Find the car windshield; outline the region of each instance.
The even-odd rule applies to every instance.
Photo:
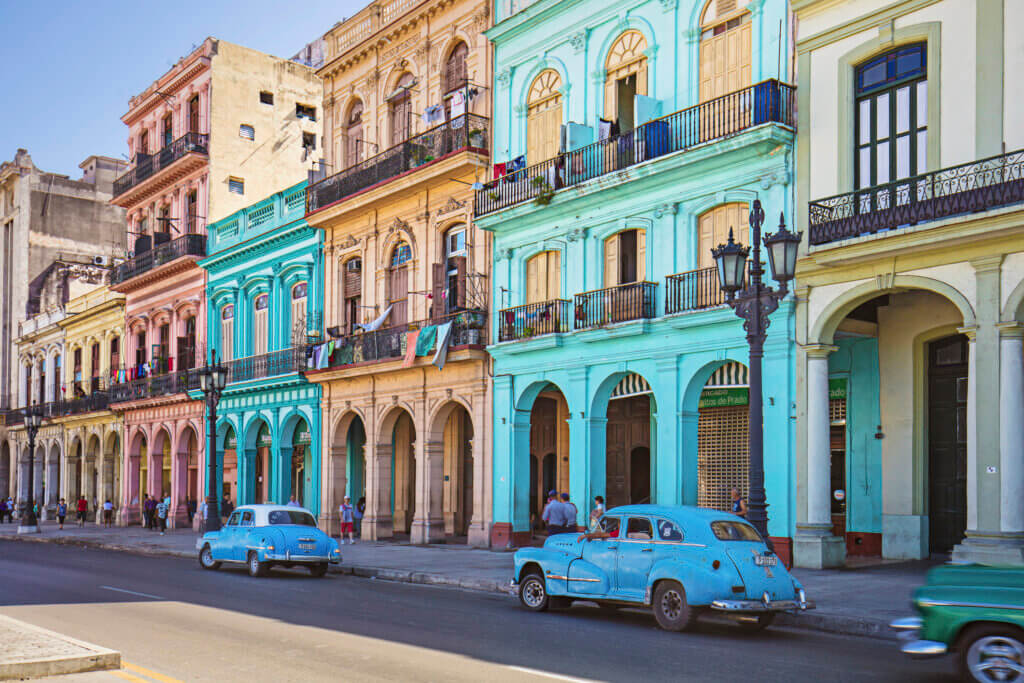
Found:
[[[316,527],[316,523],[313,517],[308,513],[303,511],[289,510],[271,510],[268,515],[268,525],[298,525]]]
[[[717,539],[725,541],[753,541],[758,542],[762,540],[756,530],[751,526],[739,522],[729,521],[716,521],[711,523],[711,528]]]

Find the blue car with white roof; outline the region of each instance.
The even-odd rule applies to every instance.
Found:
[[[769,626],[778,612],[801,612],[814,607],[803,589],[753,527],[743,518],[715,510],[686,506],[630,505],[608,510],[599,521],[600,529],[590,534],[560,534],[549,537],[542,548],[522,548],[515,553],[513,585],[517,587],[521,604],[531,611],[543,611],[551,607],[567,607],[575,600],[586,600],[604,605],[651,608],[661,629],[681,631],[691,626],[700,614],[711,611],[730,616],[750,631]]]
[[[218,531],[207,532],[197,539],[196,549],[199,554],[200,565],[207,570],[216,570],[224,563],[245,564],[251,576],[265,576],[272,566],[294,567],[299,566],[307,567],[313,576],[321,577],[326,574],[329,564],[338,564],[342,560],[338,542],[317,528],[315,518],[310,511],[301,507],[266,504],[240,506],[233,511],[225,525]]]

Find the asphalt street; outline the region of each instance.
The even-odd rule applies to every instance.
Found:
[[[954,681],[952,661],[909,661],[900,654],[894,642],[778,629],[750,636],[727,624],[701,622],[693,632],[680,634],[658,631],[651,616],[637,611],[606,611],[580,605],[566,611],[532,614],[520,608],[514,599],[488,594],[371,580],[333,574],[316,580],[303,571],[276,570],[268,578],[250,578],[242,569],[202,570],[195,561],[137,555],[50,544],[0,541],[0,613],[122,652],[128,667],[118,675],[129,680],[188,681],[541,681],[548,680],[667,681]],[[74,679],[118,680],[111,674],[92,674]]]

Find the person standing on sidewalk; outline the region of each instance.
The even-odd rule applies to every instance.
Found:
[[[604,500],[602,496],[599,495],[594,497],[594,507],[590,514],[590,519],[588,527],[588,531],[591,532],[595,531],[598,527],[601,516],[604,514],[605,509]]]
[[[226,523],[228,517],[230,517],[232,510],[233,512],[234,507],[227,493],[225,493],[221,502],[220,511],[222,518],[222,523]]]
[[[347,532],[349,538],[349,544],[354,544],[354,509],[350,501],[350,497],[346,495],[343,500],[343,502],[339,507],[339,513],[341,525],[340,541],[344,544],[344,537]]]
[[[354,518],[355,530],[357,537],[361,538],[361,526],[365,511],[366,504],[365,497],[360,497],[360,498],[355,507],[354,514]]]
[[[156,516],[160,535],[164,535],[167,527],[167,519],[170,503],[170,498],[168,497],[156,505]]]
[[[156,501],[155,497],[152,497],[147,494],[146,499],[144,503],[144,507],[146,519],[146,528],[150,530],[154,530],[156,526]]]
[[[549,536],[563,532],[561,505],[558,500],[558,492],[552,489],[548,494],[548,501],[542,513],[542,520],[546,523]]]
[[[573,532],[577,531],[578,508],[571,502],[569,493],[566,492],[561,494],[564,518],[564,533]]]
[[[9,496],[6,502],[6,508],[7,520],[9,523],[13,523],[14,504],[13,499]]]
[[[103,509],[103,524],[105,528],[111,528],[112,524],[113,512],[113,505],[109,498],[104,502]]]
[[[193,521],[197,510],[196,501],[190,497],[186,497],[186,507],[188,518],[189,527],[193,525]]]
[[[61,498],[57,506],[57,516],[59,524],[59,529],[63,530],[66,516],[67,512],[67,505],[65,499]]]
[[[6,506],[7,504],[5,499],[0,499],[0,525],[6,521]]]
[[[77,502],[77,519],[79,527],[84,527],[86,519],[88,507],[88,503],[84,495],[81,494]]]

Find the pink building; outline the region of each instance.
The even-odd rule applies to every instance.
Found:
[[[205,363],[205,273],[195,262],[206,254],[206,225],[303,178],[314,157],[322,128],[316,112],[323,95],[320,82],[309,67],[210,38],[133,99],[122,121],[129,127],[128,146],[132,167],[115,181],[112,202],[126,210],[129,258],[114,269],[111,288],[126,294],[126,337],[122,383],[114,390],[112,407],[124,414],[125,470],[122,477],[121,525],[139,522],[145,495],[171,498],[171,527],[187,525],[187,499],[200,500],[204,495],[204,412],[196,369]]]

